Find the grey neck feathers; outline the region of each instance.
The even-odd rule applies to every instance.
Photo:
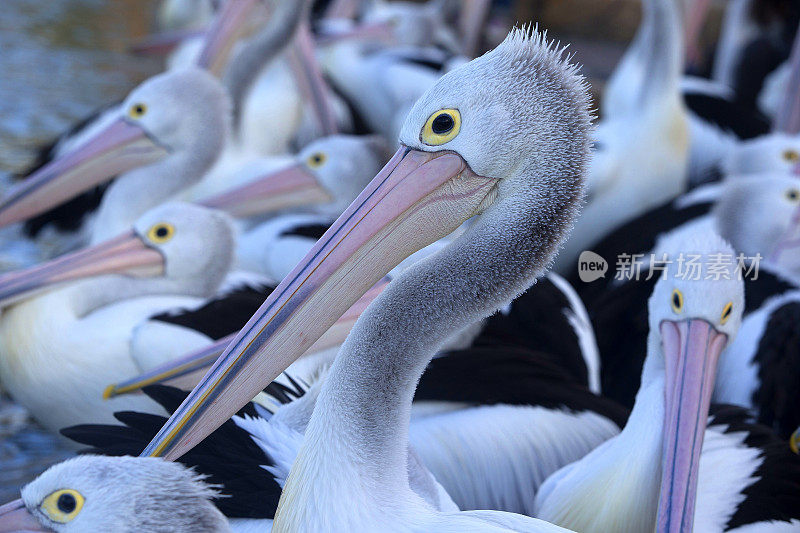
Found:
[[[121,302],[129,299],[152,296],[166,296],[208,298],[214,294],[222,281],[226,271],[218,271],[211,265],[206,271],[208,275],[183,276],[176,279],[168,277],[139,277],[119,275],[106,275],[69,285],[66,290],[76,317],[83,317],[103,307]]]
[[[232,99],[233,109],[233,132],[238,131],[244,100],[254,82],[264,67],[279,55],[282,50],[292,41],[301,21],[307,14],[309,7],[309,0],[281,0],[272,14],[266,27],[255,37],[235,56],[223,78],[223,83]]]
[[[683,42],[681,18],[681,12],[676,0],[644,0],[642,28],[640,29],[641,39],[637,34],[637,45],[642,67],[641,84],[638,100],[640,106],[653,105],[668,96],[678,96],[683,54]]]
[[[184,189],[200,180],[216,161],[224,146],[225,139],[224,130],[221,134],[216,132],[205,134],[186,147],[174,152],[164,160],[142,168],[126,173],[113,182],[103,197],[92,231],[91,242],[96,243],[114,236],[130,228],[137,219],[148,210],[163,203]]]
[[[469,324],[486,317],[528,288],[551,260],[577,210],[580,188],[544,186],[527,194],[502,198],[504,185],[500,182],[500,197],[471,228],[446,248],[410,268],[392,283],[360,319],[343,345],[323,387],[306,434],[306,443],[325,445],[325,437],[334,426],[348,457],[342,457],[341,450],[334,460],[340,464],[357,465],[358,475],[377,482],[368,485],[393,490],[408,488],[407,466],[408,436],[411,402],[417,382],[431,358],[450,335]]]

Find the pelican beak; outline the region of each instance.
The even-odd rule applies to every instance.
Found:
[[[0,506],[0,533],[26,533],[41,532],[46,533],[48,530],[43,527],[27,509],[21,499]]]
[[[329,96],[330,92],[325,81],[321,70],[316,60],[314,39],[311,33],[308,21],[302,21],[299,25],[290,56],[290,62],[295,81],[298,86],[305,101],[308,102],[320,127],[323,136],[336,135],[338,128],[336,118]]]
[[[392,22],[387,21],[383,22],[362,23],[347,29],[333,29],[323,30],[323,33],[315,37],[315,42],[317,46],[321,47],[333,45],[352,40],[377,41],[391,44],[396,41],[394,32],[396,27]]]
[[[376,282],[410,254],[454,231],[466,220],[482,211],[493,198],[497,180],[476,175],[458,154],[451,152],[428,153],[401,147],[389,162],[273,292],[144,451],[143,455],[162,456],[171,460],[179,457],[213,431],[256,395],[311,346],[352,305]]]
[[[171,52],[185,40],[197,38],[201,37],[205,35],[205,30],[191,29],[193,30],[179,30],[151,35],[143,38],[133,44],[129,47],[129,51],[135,55],[148,56],[162,56]]]
[[[253,19],[261,17],[255,17],[256,8],[261,4],[261,0],[228,0],[224,5],[215,18],[206,35],[205,42],[197,64],[213,73],[217,77],[221,76],[227,64],[234,46],[238,41],[246,36],[253,28]]]
[[[45,263],[23,270],[11,272],[0,276],[0,308],[30,297],[38,293],[69,282],[105,274],[121,274],[141,276],[152,276],[164,274],[165,262],[161,253],[150,247],[135,232],[131,231],[122,235],[95,246],[66,255]]]
[[[231,334],[207,346],[131,379],[107,387],[102,395],[105,400],[122,395],[138,392],[144,387],[157,384],[168,385],[188,390],[196,386],[210,366],[214,363],[236,336]],[[388,278],[384,278],[366,293],[337,320],[335,324],[318,339],[308,350],[308,354],[319,352],[341,344],[347,336],[360,315],[372,301],[381,293],[388,283]]]
[[[244,185],[209,198],[200,203],[206,207],[223,210],[235,217],[245,217],[265,214],[291,208],[316,204],[325,204],[333,201],[332,196],[303,164],[297,164],[256,179]]]
[[[139,126],[119,118],[75,149],[49,163],[21,182],[10,189],[0,203],[0,227],[35,216],[76,196],[81,193],[109,180],[119,174],[157,161],[169,154],[168,150],[154,140]]]
[[[686,50],[687,60],[691,63],[695,63],[701,59],[700,39],[712,2],[711,0],[694,0],[688,11],[685,25],[684,36],[684,41],[686,44]]]
[[[657,523],[657,531],[667,533],[676,533],[692,530],[700,456],[719,357],[728,340],[727,335],[719,332],[709,323],[699,318],[677,322],[665,320],[660,325],[666,369],[665,409],[662,475]]]

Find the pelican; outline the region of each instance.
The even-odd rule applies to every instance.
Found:
[[[755,470],[769,460],[757,454],[770,455],[770,449],[762,451],[726,430],[705,430],[718,364],[739,329],[744,303],[743,287],[731,247],[709,230],[669,242],[670,258],[676,258],[682,252],[702,255],[700,279],[681,273],[675,264],[657,281],[648,305],[650,330],[641,384],[630,418],[623,431],[580,460],[553,474],[542,486],[536,498],[536,516],[578,531],[641,531],[655,528],[661,531],[728,531],[740,526],[742,531],[787,531],[800,525],[800,516],[796,508],[786,513],[787,505],[766,503],[758,518],[736,515],[761,497],[752,491],[757,482]],[[783,473],[773,470],[771,479],[783,487],[767,499],[798,499]],[[717,253],[727,258],[720,263],[723,278],[706,278]],[[787,468],[799,468],[790,459]]]
[[[111,112],[104,122],[87,133],[88,137],[7,192],[0,204],[0,225],[6,225],[29,218],[116,176],[120,175],[108,189],[92,222],[91,230],[85,229],[84,241],[98,242],[129,228],[137,218],[150,208],[158,205],[201,177],[210,168],[220,154],[229,123],[228,116],[230,105],[223,89],[213,77],[198,68],[155,76],[130,93],[122,105]]]
[[[0,531],[15,530],[22,525],[35,532],[42,527],[73,527],[104,530],[120,525],[137,527],[141,522],[141,514],[148,513],[147,522],[160,526],[186,524],[190,531],[233,531],[239,533],[269,531],[288,467],[280,450],[264,448],[262,442],[276,433],[276,428],[269,431],[260,415],[274,419],[281,411],[273,415],[260,405],[250,404],[238,416],[228,422],[195,450],[184,458],[184,464],[192,468],[193,472],[178,464],[151,458],[84,456],[57,464],[21,490],[21,499],[0,508]],[[78,426],[64,432],[86,444],[94,444],[97,436],[118,443],[112,446],[116,455],[158,428],[157,424],[165,418],[128,412],[119,417],[131,426]],[[413,489],[436,508],[456,508],[417,459],[408,464]],[[61,491],[53,500],[57,500],[65,490],[79,501],[94,500],[95,505],[88,505],[55,521],[43,511],[42,503],[53,491],[49,486],[55,476]],[[106,500],[99,500],[93,489],[96,473],[110,471],[121,473],[106,481],[105,489],[127,496],[145,509],[137,509],[137,520],[129,516],[130,506],[105,506]],[[147,390],[150,396],[169,412],[177,406],[182,396],[164,388]],[[288,402],[304,391],[272,384],[268,389],[278,404]],[[191,517],[184,522],[170,518],[177,510],[168,504],[174,500]],[[194,490],[188,483],[178,487],[173,480],[180,475],[193,482]],[[120,430],[134,430],[135,436],[129,434],[127,439],[117,439]],[[287,417],[281,421],[290,425],[282,431],[292,430],[296,422]],[[217,518],[208,525],[202,519],[203,515]],[[160,493],[161,487],[169,487],[170,492]],[[211,526],[223,529],[203,529]]]
[[[144,411],[151,411],[158,407],[141,397],[119,402],[103,402],[102,393],[109,380],[122,379],[136,374],[153,363],[157,353],[136,354],[132,349],[137,343],[137,326],[150,317],[176,307],[195,307],[214,294],[231,264],[234,236],[227,217],[204,208],[181,204],[166,204],[144,214],[127,233],[93,247],[26,271],[7,274],[2,280],[4,304],[17,303],[4,309],[0,322],[2,350],[0,369],[4,388],[44,426],[54,431],[80,421],[113,420],[112,412],[126,406]],[[37,295],[46,288],[54,289]]]
[[[749,258],[761,255],[756,276],[752,273],[745,277],[745,316],[759,309],[767,300],[797,287],[798,267],[793,238],[796,227],[797,202],[790,199],[800,192],[796,178],[777,175],[757,175],[750,177],[731,178],[726,182],[710,214],[666,232],[648,249],[642,250],[649,265],[651,252],[657,262],[664,252],[663,246],[681,235],[690,235],[702,229],[713,229],[729,241],[737,252]],[[604,393],[626,406],[631,406],[636,392],[648,335],[648,325],[643,318],[648,296],[658,276],[646,281],[647,269],[645,265],[642,279],[613,281],[591,298],[585,299],[595,330],[602,361],[601,370]],[[720,375],[729,375],[734,379],[718,381],[718,387],[735,388],[740,399],[745,392],[741,386],[749,381],[748,388],[756,388],[756,381],[750,382],[753,369],[746,370],[750,360],[731,355],[721,365]],[[740,344],[747,342],[745,335],[732,343],[728,353],[738,353]],[[730,395],[713,398],[717,402],[736,403]],[[620,329],[622,309],[628,318]]]
[[[679,91],[682,57],[682,47],[679,10],[675,0],[643,0],[644,17],[638,33],[612,78],[604,101],[605,119],[598,127],[596,145],[589,178],[589,201],[564,249],[557,259],[556,270],[563,274],[574,270],[579,254],[597,240],[630,219],[682,192],[686,185],[689,140],[688,119]]]
[[[20,532],[114,531],[121,532],[167,530],[176,533],[225,533],[231,531],[227,519],[212,503],[219,493],[190,469],[178,464],[149,458],[81,456],[53,466],[23,488],[21,499],[0,507],[0,532]]]
[[[377,136],[334,135],[314,140],[294,156],[259,160],[251,162],[235,179],[218,180],[214,178],[205,179],[181,193],[183,199],[199,201],[206,206],[221,209],[238,218],[262,217],[282,211],[299,210],[333,220],[345,209],[386,161],[390,154],[388,146]]]
[[[274,523],[275,530],[406,528],[432,531],[448,527],[542,531],[558,529],[524,516],[483,511],[456,514],[435,512],[409,491],[406,469],[410,404],[416,382],[433,353],[452,333],[496,310],[526,288],[543,269],[566,234],[580,203],[589,148],[588,96],[582,78],[540,34],[516,29],[497,49],[447,74],[414,105],[401,132],[401,149],[274,292],[143,453],[174,458],[191,447],[277,375],[274,371],[289,365],[329,321],[319,315],[308,321],[303,315],[317,308],[319,301],[330,302],[332,313],[347,307],[379,278],[411,252],[455,230],[467,217],[480,216],[453,244],[406,270],[392,282],[360,318],[337,357],[320,392],[301,447],[286,484]],[[299,319],[303,324],[304,338],[292,334]],[[271,351],[270,362],[253,355]],[[327,440],[325,450],[318,447],[319,438]],[[508,117],[509,123],[496,121],[498,116]],[[269,349],[277,341],[283,349]],[[226,368],[236,359],[237,369]],[[379,338],[391,341],[379,347]],[[336,444],[322,434],[334,435]],[[308,466],[325,475],[317,477]]]

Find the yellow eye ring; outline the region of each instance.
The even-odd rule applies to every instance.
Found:
[[[442,109],[432,114],[427,121],[420,135],[420,140],[425,144],[431,146],[438,146],[446,143],[452,140],[459,134],[461,125],[461,117],[460,112],[456,109]]]
[[[84,497],[77,491],[70,489],[62,489],[54,492],[47,496],[43,501],[40,506],[41,511],[52,521],[63,524],[71,521],[80,513],[85,501]]]
[[[671,296],[670,300],[671,308],[676,314],[680,314],[682,312],[684,304],[684,300],[682,292],[678,289],[674,289]]]
[[[316,169],[322,166],[327,160],[327,155],[322,152],[316,152],[310,156],[307,160],[307,164],[311,169]]]
[[[783,159],[791,163],[795,163],[800,161],[800,153],[797,151],[792,149],[788,149],[783,152]]]
[[[169,223],[164,222],[153,225],[148,231],[147,234],[148,239],[154,243],[159,244],[165,243],[172,239],[175,233],[175,229],[173,225]]]
[[[144,116],[147,112],[147,108],[146,104],[142,103],[136,103],[131,106],[129,110],[129,116],[134,119],[138,119]]]
[[[800,428],[796,429],[790,438],[790,447],[791,451],[795,453],[800,455]]]
[[[790,190],[786,191],[785,196],[789,201],[794,202],[800,201],[800,190],[796,189],[788,189]]]
[[[721,316],[720,324],[723,325],[727,322],[732,314],[733,307],[733,303],[732,302],[728,302],[723,309]]]

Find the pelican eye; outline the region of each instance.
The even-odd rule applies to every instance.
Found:
[[[154,224],[148,231],[147,236],[149,240],[157,244],[162,244],[172,239],[175,233],[175,229],[173,225],[165,222]]]
[[[729,319],[732,314],[733,307],[733,303],[732,302],[728,302],[723,309],[723,311],[721,317],[720,324],[724,325]]]
[[[786,197],[789,201],[794,202],[800,201],[800,190],[796,189],[789,189],[785,194]]]
[[[792,149],[788,149],[783,152],[783,159],[791,163],[795,163],[800,161],[800,153],[797,151]]]
[[[683,309],[684,301],[682,292],[678,289],[674,289],[671,296],[670,301],[671,307],[673,311],[677,314],[681,313]]]
[[[144,116],[147,112],[147,108],[146,104],[142,103],[136,103],[131,106],[129,110],[129,115],[131,118],[138,119]]]
[[[80,512],[84,504],[85,499],[79,492],[71,489],[61,489],[52,493],[45,498],[40,505],[41,511],[51,520],[58,523],[67,523],[74,519]]]
[[[461,117],[460,112],[456,109],[443,109],[432,114],[428,119],[421,133],[420,139],[425,144],[432,146],[436,146],[444,144],[452,140],[459,134],[461,125]]]
[[[327,155],[322,152],[318,152],[311,155],[307,160],[307,164],[310,168],[315,169],[321,167],[327,160]]]

